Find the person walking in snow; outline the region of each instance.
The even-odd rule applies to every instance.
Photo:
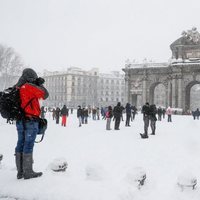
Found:
[[[15,150],[15,159],[17,170],[17,179],[23,179],[21,178],[27,179],[34,178],[42,176],[42,172],[33,172],[33,153],[34,143],[37,135],[39,131],[39,117],[41,113],[39,102],[39,99],[45,99],[50,95],[46,89],[43,85],[44,79],[37,76],[36,72],[32,68],[27,68],[23,70],[22,74],[17,83],[15,87],[19,88],[19,91],[21,103],[21,107],[24,111],[24,117],[16,121],[16,124],[18,136],[17,144]]]
[[[66,106],[65,104],[61,110],[61,114],[62,118],[61,126],[65,126],[64,127],[66,126],[67,118],[69,114],[69,111],[67,107]]]

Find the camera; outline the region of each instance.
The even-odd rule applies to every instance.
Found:
[[[43,84],[44,84],[45,80],[41,77],[39,77],[35,80],[35,84],[39,86]]]

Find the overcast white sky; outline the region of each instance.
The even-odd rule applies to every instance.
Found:
[[[85,69],[89,69],[93,67],[99,67],[101,71],[121,70],[124,65],[127,58],[131,60],[135,59],[141,61],[145,58],[166,62],[171,56],[171,52],[169,45],[181,36],[181,31],[190,29],[194,26],[200,29],[200,0],[0,0],[0,43],[13,47],[22,57],[24,62],[40,72],[45,68],[51,70],[60,70],[72,66],[80,67]]]

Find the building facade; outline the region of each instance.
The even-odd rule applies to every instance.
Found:
[[[85,106],[98,106],[115,105],[117,101],[121,101],[125,102],[125,91],[124,93],[125,83],[124,76],[117,72],[113,72],[110,74],[100,74],[98,69],[94,68],[88,71],[80,69],[81,68],[72,67],[67,69],[67,71],[61,72],[51,72],[45,71],[44,74],[45,81],[45,85],[48,90],[50,95],[46,102],[45,102],[47,106],[63,106],[64,104],[70,107],[77,107],[78,105]]]
[[[120,74],[121,73],[117,71],[113,71],[109,74],[99,74],[98,83],[98,88],[97,86],[98,94],[98,104],[101,106],[106,106],[110,105],[112,106],[116,105],[117,102],[121,102],[123,106],[126,103],[125,94],[126,93],[125,88],[125,82],[124,75]]]

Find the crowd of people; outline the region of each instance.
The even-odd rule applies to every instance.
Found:
[[[61,108],[57,107],[52,109],[48,109],[43,106],[40,108],[39,100],[42,99],[44,100],[48,98],[49,94],[47,90],[43,85],[45,81],[43,78],[39,77],[35,71],[31,68],[27,68],[23,70],[22,74],[17,83],[12,87],[19,90],[19,95],[21,103],[21,108],[24,114],[22,118],[16,120],[16,124],[18,137],[17,142],[15,149],[15,159],[17,171],[17,179],[27,179],[34,178],[42,176],[42,172],[35,172],[33,169],[33,151],[34,147],[35,139],[42,129],[40,123],[42,121],[44,122],[47,111],[51,111],[52,113],[53,120],[56,120],[56,124],[60,124],[60,117],[61,119],[61,125],[65,127],[67,126],[67,119],[69,115],[69,108],[65,105]],[[124,107],[119,101],[116,106],[98,107],[82,107],[79,105],[77,109],[77,115],[79,126],[80,127],[84,124],[88,124],[88,118],[90,117],[94,120],[106,120],[106,130],[111,130],[111,121],[114,120],[114,130],[120,130],[120,125],[121,121],[124,121],[123,116],[124,112],[126,114],[125,125],[126,127],[130,127],[130,121],[134,121],[135,116],[138,112],[137,108],[129,103]],[[143,115],[144,127],[144,133],[141,133],[141,138],[148,138],[148,129],[150,123],[151,130],[151,134],[154,135],[156,134],[156,128],[157,114],[159,122],[160,121],[165,118],[165,114],[168,116],[167,119],[168,122],[172,122],[172,109],[169,107],[166,109],[159,107],[157,109],[155,104],[150,105],[147,101],[143,106],[141,111]],[[198,109],[192,113],[194,119],[199,119],[200,113],[199,109]],[[73,114],[73,108],[71,108],[71,114]],[[47,120],[46,125],[47,127]]]
[[[125,122],[125,127],[130,127],[130,121],[134,120],[137,113],[138,113],[138,109],[133,105],[129,103],[125,104],[125,108],[119,101],[116,106],[111,107],[113,106],[101,107],[102,108],[96,107],[82,107],[79,105],[77,109],[77,113],[78,125],[80,127],[84,124],[88,124],[88,118],[91,118],[93,120],[105,120],[106,122],[106,130],[111,130],[111,123],[113,120],[114,126],[114,130],[120,130],[120,125],[121,121],[126,121]],[[165,118],[165,115],[167,115],[167,120],[168,122],[172,122],[172,115],[173,111],[170,107],[166,108],[168,109],[159,107],[157,108],[155,104],[150,105],[148,102],[142,107],[141,112],[143,114],[144,128],[144,133],[141,133],[141,137],[144,138],[148,138],[148,129],[149,125],[150,125],[152,133],[150,134],[155,135],[156,127],[156,121],[163,121],[161,120]],[[69,108],[67,108],[65,104],[62,108],[57,107],[52,109],[52,116],[54,121],[55,119],[56,123],[56,124],[60,124],[60,117],[61,119],[61,124],[62,126],[66,126],[68,115],[69,117]],[[124,120],[123,117],[123,113],[126,117],[127,118]],[[73,108],[71,108],[71,115],[73,112]]]

